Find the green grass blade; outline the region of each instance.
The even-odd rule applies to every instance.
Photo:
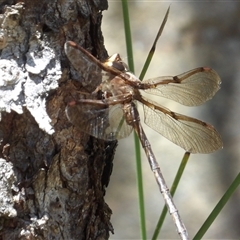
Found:
[[[133,54],[132,43],[131,32],[130,23],[128,7],[128,1],[126,0],[122,0],[123,17],[124,23],[125,36],[127,52],[128,60],[128,66],[131,72],[134,72],[134,63]]]
[[[228,201],[229,199],[240,184],[240,173],[239,173],[232,183],[231,185],[220,200],[209,216],[204,223],[193,239],[193,240],[202,239],[203,236],[216,218],[223,208]]]
[[[162,33],[164,28],[167,21],[168,15],[169,15],[170,7],[170,5],[167,11],[160,27],[156,37],[152,46],[150,50],[146,60],[145,62],[139,78],[140,80],[144,80],[143,79],[149,66],[153,56],[155,52],[157,41],[158,43],[158,40]]]
[[[143,185],[142,176],[141,157],[140,152],[141,150],[139,141],[137,136],[134,133],[135,149],[136,158],[137,178],[138,185],[139,205],[140,211],[141,227],[141,231],[142,239],[146,239],[147,238],[146,233],[145,212],[144,207],[144,198]],[[126,42],[128,59],[128,63],[130,71],[134,72],[134,66],[133,53],[132,46],[131,33],[129,16],[127,0],[122,0],[123,15],[124,21],[124,25]],[[158,32],[151,49],[146,60],[142,71],[139,78],[142,80],[144,77],[148,68],[155,51],[157,42],[162,33],[163,30],[167,20],[170,8],[171,7],[169,7],[166,13],[163,21],[160,27]]]
[[[142,173],[141,154],[141,148],[139,140],[137,134],[134,133],[135,151],[137,176],[138,191],[139,201],[140,219],[141,232],[142,238],[140,239],[147,239],[146,229],[145,212],[144,195],[143,184]]]
[[[170,190],[170,192],[172,196],[173,197],[176,191],[178,185],[182,176],[182,175],[187,163],[190,156],[190,153],[186,152],[184,155],[180,165],[178,171],[176,175],[172,186]],[[159,219],[155,230],[153,235],[152,240],[156,240],[158,236],[164,221],[167,213],[167,209],[166,204],[163,209]]]
[[[141,150],[139,140],[135,132],[134,134],[135,150],[136,162],[137,174],[138,194],[139,203],[140,219],[141,239],[145,240],[146,238],[147,240],[146,227],[145,216],[144,199],[143,182],[142,177],[141,156]],[[125,36],[127,49],[128,63],[129,68],[131,72],[134,72],[134,63],[132,45],[131,35],[130,22],[129,17],[128,4],[127,0],[122,0],[123,17],[124,21]]]

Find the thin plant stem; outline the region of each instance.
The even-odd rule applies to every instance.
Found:
[[[149,145],[146,147],[144,143],[147,142],[145,134],[142,129],[140,123],[136,125],[136,122],[133,122],[134,128],[135,130],[141,137],[145,137],[145,141],[141,138],[140,139],[145,151],[152,170],[153,171],[161,192],[166,203],[169,209],[169,211],[172,216],[181,239],[188,239],[188,234],[183,222],[182,221],[180,216],[171,196],[161,172],[160,168],[158,165],[154,155]],[[157,36],[149,53],[145,65],[145,69],[143,69],[143,74],[140,76],[143,77],[150,63],[156,47],[157,42],[162,32],[168,17],[169,7],[167,12],[159,30]],[[126,38],[126,41],[130,40],[131,43],[131,38],[128,9],[126,1],[122,0],[124,12],[124,24],[126,31],[126,35],[129,34]],[[132,45],[127,46],[127,51],[128,49],[132,55]],[[133,65],[133,58],[131,55],[127,55],[132,62]],[[138,141],[136,135],[134,139]],[[141,164],[140,163],[137,159],[137,164]],[[142,179],[142,172],[141,177]],[[145,224],[145,219],[144,222]]]
[[[136,163],[137,174],[138,194],[139,203],[140,219],[141,239],[145,240],[146,239],[147,239],[146,231],[145,212],[143,182],[142,176],[141,155],[141,150],[139,140],[135,132],[134,134],[135,151]],[[134,67],[133,52],[132,47],[131,32],[129,16],[128,5],[128,1],[126,0],[122,0],[123,17],[124,21],[125,36],[127,49],[128,63],[128,64],[130,71],[134,72]]]
[[[158,40],[162,33],[168,18],[169,13],[170,9],[170,5],[167,11],[160,27],[157,34],[153,44],[149,52],[145,62],[143,68],[139,77],[140,80],[143,80],[144,77],[150,64],[150,63],[155,52],[157,41],[158,43]]]
[[[193,239],[193,240],[202,239],[203,235],[204,235],[211,225],[223,208],[228,201],[229,199],[240,184],[240,174],[239,172],[237,176],[234,180],[228,189],[218,203],[211,213],[202,226],[196,234]]]

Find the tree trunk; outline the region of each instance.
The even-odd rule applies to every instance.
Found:
[[[62,47],[66,40],[72,40],[83,46],[101,60],[108,57],[103,45],[103,39],[100,27],[102,15],[101,11],[107,9],[107,2],[103,0],[82,0],[46,1],[26,0],[14,5],[12,0],[0,1],[1,14],[0,47],[1,51],[0,70],[0,109],[1,113],[0,132],[1,155],[0,162],[0,214],[1,222],[0,239],[107,239],[113,230],[110,222],[111,210],[104,201],[105,188],[108,184],[116,142],[107,142],[99,140],[82,133],[67,120],[65,110],[69,95],[77,91],[82,91],[81,76],[71,67]]]

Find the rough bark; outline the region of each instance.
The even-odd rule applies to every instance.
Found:
[[[63,46],[66,40],[72,40],[82,45],[100,59],[107,57],[100,28],[102,16],[101,12],[107,8],[107,2],[103,0],[62,0],[45,1],[27,0],[20,4],[15,1],[0,1],[1,15],[0,44],[1,54],[0,67],[0,109],[1,113],[0,132],[1,155],[0,164],[0,239],[107,239],[112,228],[110,221],[111,211],[104,200],[105,188],[108,184],[116,142],[105,142],[91,137],[83,133],[69,123],[65,114],[65,109],[69,94],[82,89],[81,76],[72,68],[64,53]]]

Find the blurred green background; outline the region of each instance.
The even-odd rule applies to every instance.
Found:
[[[240,1],[129,1],[135,68],[135,74],[139,75],[143,64],[167,9],[171,3],[169,18],[159,42],[152,62],[145,78],[176,75],[200,66],[208,66],[216,70],[222,79],[221,89],[212,100],[199,107],[188,108],[171,101],[157,97],[152,98],[174,111],[200,119],[214,125],[223,138],[224,149],[208,155],[191,155],[181,182],[174,198],[184,222],[192,238],[215,206],[239,171],[240,167],[240,63]],[[112,222],[116,233],[109,239],[140,239],[137,189],[135,175],[135,167],[133,135],[120,141],[115,157],[113,173],[106,195],[106,200],[113,211]],[[122,16],[121,1],[109,1],[109,9],[103,13],[103,22],[102,29],[106,48],[110,56],[116,52],[120,53],[125,62],[127,62],[124,31]],[[183,150],[152,130],[143,123],[143,114],[142,123],[162,170],[168,185],[170,187],[184,153]],[[240,237],[240,189],[238,189],[227,204],[203,239],[235,239]],[[146,211],[146,218],[148,237],[151,238],[160,213],[164,203],[145,156],[143,152],[142,157]],[[159,239],[174,239],[178,238],[171,216],[167,216]],[[140,112],[142,112],[141,106],[139,105]]]

